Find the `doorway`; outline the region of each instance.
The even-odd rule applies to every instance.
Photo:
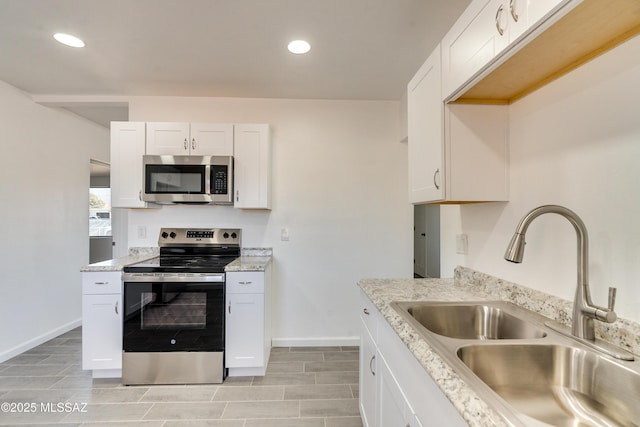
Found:
[[[113,243],[112,234],[111,189],[110,188],[110,164],[92,159],[91,158],[90,163],[89,213],[89,262],[93,263],[112,259],[112,247]]]
[[[436,278],[440,278],[440,205],[416,205],[414,208],[414,277]]]

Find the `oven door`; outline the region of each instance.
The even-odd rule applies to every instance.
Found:
[[[124,274],[124,303],[123,348],[124,352],[198,352],[224,351],[225,306],[224,274],[188,276],[184,274],[171,279],[167,273],[159,275]]]

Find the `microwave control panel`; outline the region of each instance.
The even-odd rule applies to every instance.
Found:
[[[228,166],[224,165],[211,165],[211,194],[229,194],[228,185]]]

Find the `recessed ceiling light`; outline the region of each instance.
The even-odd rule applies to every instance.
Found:
[[[56,33],[53,37],[59,42],[68,46],[73,47],[80,48],[85,46],[85,43],[80,39],[74,36],[68,34],[60,33]]]
[[[294,40],[288,44],[288,49],[291,53],[298,54],[303,54],[308,53],[311,47],[310,44],[306,41],[302,40]]]

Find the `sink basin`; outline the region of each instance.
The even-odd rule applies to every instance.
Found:
[[[499,345],[469,345],[458,349],[457,356],[474,374],[518,412],[525,415],[526,425],[531,423],[526,417],[554,426],[607,426],[640,426],[640,373],[610,359],[579,348],[560,345],[517,344]]]
[[[478,339],[483,340],[506,339],[523,339],[542,338],[546,336],[546,332],[532,324],[507,312],[517,310],[518,307],[506,302],[497,301],[484,303],[441,303],[425,302],[403,303],[398,304],[400,308],[406,310],[410,316],[427,329],[433,333],[451,338],[462,339]]]

